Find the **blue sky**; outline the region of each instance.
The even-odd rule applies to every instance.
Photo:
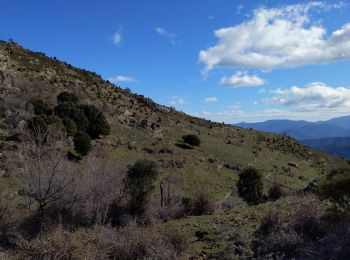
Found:
[[[325,1],[321,2],[293,1],[173,0],[118,0],[114,1],[80,0],[75,1],[1,0],[0,39],[7,40],[11,38],[26,48],[43,52],[75,65],[95,72],[123,87],[129,87],[134,92],[150,97],[157,102],[197,116],[228,123],[244,121],[252,122],[275,118],[306,119],[312,121],[350,114],[350,1]]]

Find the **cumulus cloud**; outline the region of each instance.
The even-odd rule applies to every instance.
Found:
[[[199,58],[205,66],[204,72],[206,73],[215,68],[221,67],[234,68],[257,69],[265,71],[269,71],[277,68],[290,67],[294,67],[311,64],[318,64],[350,59],[350,23],[344,25],[339,29],[331,33],[327,33],[326,29],[321,25],[313,21],[310,15],[310,10],[316,8],[321,9],[338,8],[342,5],[331,5],[321,2],[311,2],[307,4],[302,4],[290,5],[279,8],[260,8],[255,10],[251,19],[240,24],[230,27],[222,28],[215,31],[215,36],[219,39],[216,45],[205,50],[200,51]]]
[[[214,97],[210,97],[206,98],[202,101],[205,103],[215,103],[219,101],[218,98]]]
[[[114,45],[117,45],[115,46],[120,47],[122,40],[122,36],[120,32],[116,32],[116,34],[115,32],[112,38]]]
[[[348,115],[350,112],[350,87],[332,87],[320,82],[314,82],[302,87],[295,86],[284,89],[278,89],[270,92],[272,96],[263,100],[265,102],[266,108],[254,111],[247,111],[241,108],[240,105],[231,106],[222,111],[214,111],[210,112],[206,111],[201,112],[198,116],[202,116],[206,118],[218,121],[224,121],[229,123],[243,121],[259,121],[278,118],[282,119],[305,120],[316,121],[314,120],[328,119],[343,115]]]
[[[177,35],[173,33],[169,32],[165,29],[160,27],[156,27],[155,30],[159,35],[168,39],[171,43],[172,44],[174,45],[179,43],[178,38],[177,40]]]
[[[293,111],[306,112],[310,111],[327,112],[350,112],[350,87],[331,87],[321,82],[316,82],[308,84],[305,88],[294,86],[288,89],[278,89],[272,92],[276,95],[264,100],[267,104],[275,104],[279,105],[292,107]]]
[[[239,72],[237,72],[237,73],[230,77],[226,77],[226,76],[221,78],[220,83],[222,85],[228,86],[232,88],[245,87],[254,87],[264,85],[264,80],[255,75],[249,75],[245,73]]]
[[[120,76],[116,76],[108,78],[109,81],[113,83],[124,82],[136,82],[138,81],[134,78],[129,76],[118,75]]]

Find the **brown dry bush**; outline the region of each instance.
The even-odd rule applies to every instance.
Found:
[[[211,198],[210,198],[208,194],[204,193],[197,193],[191,198],[184,198],[183,197],[182,202],[185,212],[185,214],[189,215],[193,215],[197,216],[202,215],[206,215],[214,213],[215,209],[215,205]]]
[[[217,204],[217,208],[219,211],[226,212],[238,207],[248,206],[247,205],[247,203],[241,198],[233,192],[231,194],[223,199]]]
[[[153,259],[176,259],[188,248],[188,238],[180,231],[173,228],[171,233],[167,232],[158,232],[153,228],[147,228],[139,227],[134,221],[122,229],[115,229],[104,226],[96,226],[90,229],[80,229],[71,233],[63,230],[62,228],[58,228],[48,233],[42,233],[35,239],[31,241],[26,240],[22,240],[17,255],[18,259],[93,259]]]
[[[185,215],[185,211],[184,207],[182,203],[183,185],[183,179],[176,175],[172,174],[165,177],[160,183],[160,204],[154,203],[156,213],[158,218],[162,220],[167,220],[180,218]]]
[[[294,257],[298,259],[338,259],[340,256],[345,259],[344,256],[350,257],[350,251],[347,249],[350,241],[350,234],[349,229],[350,225],[343,222],[340,229],[329,222],[335,221],[339,221],[339,217],[343,219],[345,214],[335,215],[324,214],[326,208],[320,201],[312,197],[298,198],[294,203],[289,203],[288,211],[281,211],[281,209],[276,208],[264,217],[259,228],[255,233],[255,238],[252,245],[255,255],[263,258],[269,255],[275,258],[289,258]]]
[[[157,207],[156,215],[158,219],[165,221],[167,221],[173,219],[177,219],[181,218],[185,216],[185,210],[181,200],[179,199],[180,200],[173,201],[169,204],[165,205],[161,207]]]
[[[108,213],[110,209],[110,205],[113,203],[124,203],[126,198],[123,193],[124,189],[123,185],[126,174],[126,169],[119,166],[109,159],[105,150],[100,148],[94,150],[81,162],[82,168],[81,177],[78,181],[77,185],[78,193],[78,199],[76,208],[81,210],[81,214],[84,214],[92,224],[105,224],[108,220]]]

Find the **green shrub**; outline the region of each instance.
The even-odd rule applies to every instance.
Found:
[[[115,200],[114,199],[110,205],[109,205],[107,213],[107,217],[109,221],[109,223],[113,226],[111,227],[121,226],[123,222],[125,219],[125,214],[127,213],[127,209],[119,201]]]
[[[83,156],[87,155],[88,153],[91,149],[91,139],[89,135],[85,133],[79,133],[75,134],[73,139],[74,145],[74,149]]]
[[[38,116],[31,118],[27,121],[27,125],[30,130],[36,135],[40,133],[44,133],[47,132],[48,128],[48,125],[47,118],[45,115],[42,115]]]
[[[77,131],[77,126],[75,122],[70,118],[68,117],[64,117],[62,121],[64,126],[65,126],[66,131],[69,136],[73,136]]]
[[[52,115],[53,111],[53,109],[46,103],[42,100],[38,99],[36,99],[28,101],[27,105],[32,105],[34,109],[34,113],[37,115],[41,115],[43,114],[48,116]]]
[[[80,101],[79,100],[78,97],[74,94],[70,92],[65,91],[65,92],[60,93],[57,97],[58,104],[59,103],[61,104],[67,102],[71,102],[75,103]]]
[[[154,161],[146,160],[138,160],[135,164],[128,167],[127,179],[126,180],[127,188],[131,197],[129,209],[131,214],[141,216],[145,213],[147,203],[150,192],[154,189],[154,183],[158,176],[159,175],[158,166]]]
[[[182,138],[185,143],[191,145],[192,147],[195,146],[200,146],[201,142],[198,136],[197,136],[193,134],[188,134],[190,135],[183,135]]]
[[[86,131],[90,136],[91,138],[95,139],[99,137],[101,135],[108,135],[110,132],[110,126],[103,114],[103,113],[98,110],[95,106],[91,105],[83,105],[79,106],[83,109],[85,115],[89,122],[88,129],[87,127]]]
[[[54,112],[55,110],[55,115],[59,116],[61,118],[67,118],[67,117],[73,120],[76,124],[77,128],[81,131],[85,131],[89,126],[89,122],[87,118],[84,113],[83,109],[73,103],[63,103],[55,107]]]
[[[256,169],[252,167],[251,167],[244,169],[239,175],[239,179],[236,185],[238,189],[239,196],[243,198],[245,200],[250,204],[255,204],[260,202],[262,198],[262,193],[263,187],[262,176],[260,172]]]
[[[54,123],[59,123],[60,121],[60,119],[55,116],[38,115],[40,116],[31,117],[28,121],[27,119],[27,127],[35,134],[33,135],[44,134],[47,132],[49,125],[53,124]]]
[[[334,170],[324,179],[320,181],[319,186],[319,193],[323,198],[327,198],[332,200],[344,207],[348,208],[349,206],[350,188],[350,174],[344,170],[340,169],[336,170]]]
[[[108,122],[102,113],[100,113],[97,117],[95,121],[90,124],[88,130],[87,128],[87,133],[93,138],[97,138],[101,135],[108,135],[110,132],[110,126]]]
[[[110,126],[103,113],[98,110],[95,106],[91,105],[82,105],[76,102],[66,101],[61,103],[55,107],[55,114],[61,118],[65,119],[65,124],[68,133],[73,134],[74,132],[74,125],[69,120],[68,122],[66,118],[73,120],[77,129],[90,135],[91,138],[95,139],[102,135],[108,135],[110,132]],[[64,94],[62,100],[74,100],[74,98],[69,98],[69,94]]]
[[[275,201],[282,197],[284,194],[284,193],[280,185],[276,184],[275,184],[269,188],[268,195],[269,200]]]

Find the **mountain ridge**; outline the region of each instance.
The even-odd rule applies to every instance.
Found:
[[[348,141],[342,144],[337,143],[341,140],[345,141],[347,137],[350,137],[350,116],[343,116],[323,121],[310,122],[306,121],[280,120],[269,120],[264,122],[252,123],[247,123],[243,122],[233,125],[241,127],[249,128],[280,134],[285,134],[297,139],[302,143],[311,147],[314,149],[327,152],[350,159],[350,154],[345,150],[350,150],[350,145]]]

